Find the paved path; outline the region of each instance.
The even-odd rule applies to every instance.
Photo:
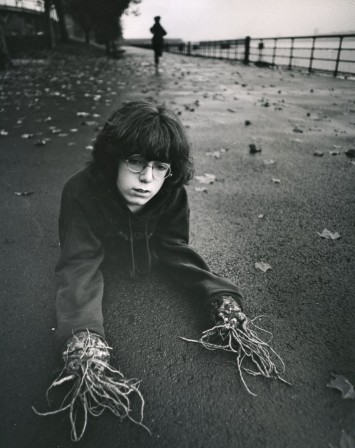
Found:
[[[258,397],[248,395],[236,373],[233,357],[180,341],[177,336],[196,338],[207,325],[207,317],[198,305],[158,277],[149,284],[122,280],[119,291],[111,287],[117,279],[108,274],[105,308],[107,335],[116,355],[115,363],[126,375],[142,378],[141,388],[146,400],[145,422],[152,431],[152,436],[125,420],[122,424],[108,414],[91,422],[81,447],[174,448],[266,448],[339,447],[342,429],[354,437],[354,400],[342,400],[340,392],[326,387],[333,373],[343,374],[355,385],[354,352],[355,164],[343,152],[354,146],[355,124],[354,81],[291,72],[245,67],[239,64],[165,54],[160,74],[154,71],[151,52],[128,48],[123,59],[114,61],[84,53],[68,55],[57,53],[48,61],[27,62],[22,68],[1,76],[0,130],[9,135],[0,136],[1,206],[1,384],[1,445],[5,448],[71,447],[68,419],[63,416],[39,418],[31,410],[32,404],[46,410],[44,392],[59,364],[53,352],[54,300],[53,269],[59,254],[56,225],[61,189],[66,179],[89,159],[91,140],[116,103],[127,97],[156,96],[170,103],[188,127],[193,142],[196,174],[213,173],[218,179],[203,192],[195,190],[201,186],[195,178],[188,187],[191,205],[191,243],[208,261],[212,269],[236,282],[244,292],[248,315],[265,314],[264,325],[275,334],[273,343],[287,365],[286,377],[295,385],[291,387],[258,378],[249,378],[249,384]],[[317,234],[325,228],[342,236],[337,241],[323,239]],[[268,262],[273,269],[265,273],[255,269],[255,262]],[[249,144],[260,146],[263,152],[250,155]],[[44,147],[34,144],[43,138],[51,138]],[[323,158],[312,155],[316,150],[324,152]],[[14,192],[34,192],[27,196],[18,196]],[[34,138],[20,138],[24,134],[35,134]],[[89,116],[78,116],[78,112],[88,112]]]

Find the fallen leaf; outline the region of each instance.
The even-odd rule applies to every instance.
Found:
[[[9,133],[3,129],[1,130],[0,131],[0,136],[8,136]]]
[[[72,133],[75,133],[79,131],[77,130],[79,129],[74,128],[70,129],[71,134]]]
[[[299,143],[303,143],[303,140],[299,139],[300,138],[296,138],[294,139],[290,139],[291,142]]]
[[[329,154],[335,156],[335,155],[339,155],[340,153],[340,151],[328,151]]]
[[[263,214],[259,214],[258,217],[259,219],[263,219],[264,217],[264,215]]]
[[[76,115],[80,117],[86,117],[90,115],[88,112],[77,112],[77,113]]]
[[[339,390],[342,394],[342,398],[345,399],[355,399],[355,393],[354,388],[353,386],[345,376],[341,375],[333,374],[332,372],[332,376],[334,377],[327,386],[328,387]]]
[[[40,139],[35,142],[35,146],[45,146],[47,143],[47,139],[43,138],[44,139]]]
[[[277,183],[275,184],[280,184],[281,182],[281,180],[277,178],[272,178],[272,182]]]
[[[213,184],[215,181],[216,180],[216,176],[213,174],[204,173],[204,175],[200,176],[196,176],[196,178],[199,183],[206,184]]]
[[[277,163],[273,160],[271,159],[269,160],[263,160],[263,163],[266,165],[271,165]]]
[[[198,192],[205,192],[207,193],[208,191],[206,187],[197,187],[196,185],[195,190]]]
[[[206,152],[206,155],[209,156],[216,157],[214,158],[218,159],[222,156],[221,155],[220,151],[216,150],[217,151],[210,152]]]
[[[232,113],[236,113],[237,111],[235,109],[229,108],[228,107],[227,111]]]
[[[303,133],[304,131],[300,128],[296,126],[293,130],[294,133]]]
[[[245,126],[247,126],[251,125],[251,121],[247,120],[245,120],[245,124],[244,122]]]
[[[340,448],[355,448],[355,443],[354,439],[343,430],[342,430],[340,442]]]
[[[315,156],[322,157],[324,155],[322,151],[317,150],[315,151],[314,151],[313,155]]]
[[[256,145],[257,144],[249,144],[249,149],[251,154],[254,154],[262,151],[261,147]]]
[[[255,264],[255,268],[260,270],[266,273],[267,271],[272,269],[271,265],[267,263],[263,262],[256,262]]]
[[[84,148],[91,151],[94,149],[92,145],[88,145]]]
[[[15,192],[14,194],[18,196],[28,196],[33,194],[35,192],[33,191],[27,191],[23,192]]]
[[[330,239],[335,240],[340,238],[341,237],[339,233],[337,232],[333,233],[326,229],[325,228],[322,232],[322,233],[317,232],[317,234],[321,237],[326,239]]]
[[[34,134],[28,133],[30,134],[22,134],[21,138],[25,139],[29,139],[34,137],[36,135]]]

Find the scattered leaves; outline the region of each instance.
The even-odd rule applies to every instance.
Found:
[[[335,240],[340,238],[341,237],[339,233],[337,232],[333,233],[326,229],[325,228],[322,232],[322,233],[317,232],[318,235],[323,238],[328,239]]]
[[[216,177],[214,174],[204,173],[204,175],[198,176],[195,177],[198,182],[202,184],[212,184],[215,182],[216,178]]]
[[[33,194],[35,192],[33,191],[27,191],[23,192],[15,192],[14,194],[17,196],[28,196]]]
[[[8,136],[8,132],[6,130],[2,129],[1,131],[0,129],[0,136]]]
[[[343,400],[344,399],[355,399],[355,393],[354,388],[353,386],[345,376],[341,375],[333,374],[332,372],[333,379],[327,384],[327,388],[328,387],[339,390],[341,392]]]
[[[255,268],[264,272],[265,273],[269,270],[273,269],[272,268],[270,264],[263,262],[256,262],[255,264]]]

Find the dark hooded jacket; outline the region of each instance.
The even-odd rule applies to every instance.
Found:
[[[225,279],[210,271],[206,263],[189,245],[189,209],[186,191],[184,187],[172,189],[162,188],[157,195],[148,202],[144,209],[136,213],[131,212],[115,186],[110,185],[105,175],[98,169],[92,166],[88,166],[74,175],[66,184],[63,190],[59,222],[59,233],[62,252],[56,268],[56,277],[58,288],[56,302],[57,324],[56,338],[59,349],[77,331],[87,329],[104,337],[102,305],[104,282],[101,266],[105,259],[112,257],[119,261],[120,268],[133,278],[137,275],[148,273],[156,264],[160,264],[172,279],[195,295],[203,297],[207,303],[218,295],[232,295],[241,305],[241,295],[237,287]]]

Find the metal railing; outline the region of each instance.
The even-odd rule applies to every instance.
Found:
[[[190,42],[165,45],[166,51],[189,56],[195,56],[228,60],[241,61],[246,64],[253,63],[260,66],[286,66],[290,69],[295,68],[302,68],[311,72],[316,71],[331,72],[335,77],[340,74],[349,75],[355,74],[355,34],[297,36],[283,37],[257,38],[247,37],[243,39],[210,41]],[[150,48],[150,45],[138,45],[144,48]]]

